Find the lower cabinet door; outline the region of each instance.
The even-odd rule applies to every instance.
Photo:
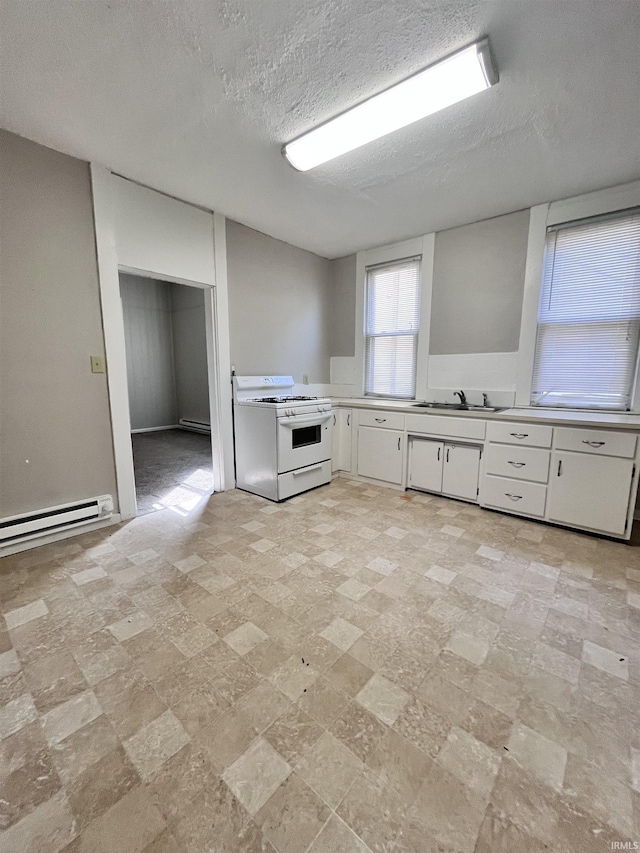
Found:
[[[584,453],[555,452],[552,459],[547,506],[547,513],[549,520],[573,526],[583,527],[619,535],[624,534],[628,510],[633,472],[633,460]]]
[[[480,448],[471,446],[446,443],[444,447],[444,458],[442,488],[442,494],[472,501],[477,501],[478,491],[480,456]]]
[[[358,450],[357,473],[361,476],[395,484],[402,484],[402,467],[404,434],[399,431],[382,428],[367,427],[361,426],[358,430]]]
[[[409,468],[408,487],[437,492],[442,492],[443,465],[444,459],[444,443],[412,437],[409,450]]]

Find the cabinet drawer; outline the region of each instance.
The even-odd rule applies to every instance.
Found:
[[[547,489],[545,485],[500,477],[488,476],[483,479],[481,501],[485,505],[527,515],[542,517],[544,516]]]
[[[556,449],[593,453],[602,455],[631,458],[635,455],[637,438],[635,434],[623,432],[573,428],[556,428]]]
[[[543,483],[548,481],[550,461],[550,451],[528,447],[516,447],[508,445],[489,444],[487,448],[486,473],[493,475]]]
[[[330,482],[331,480],[331,461],[328,460],[323,462],[290,472],[278,475],[278,500],[283,500],[299,493]]]
[[[487,435],[488,441],[510,444],[526,445],[536,447],[550,448],[552,439],[552,426],[525,423],[503,422],[493,421],[488,424]]]
[[[486,421],[463,417],[452,417],[432,415],[418,415],[412,414],[406,416],[406,428],[408,432],[415,434],[426,434],[449,438],[484,439],[486,430]]]
[[[404,429],[404,415],[399,412],[366,412],[360,411],[360,426],[379,427],[383,429]]]

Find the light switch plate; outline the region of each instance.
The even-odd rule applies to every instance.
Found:
[[[99,356],[90,356],[91,364],[91,372],[95,374],[101,374],[105,373],[105,362],[103,357]]]

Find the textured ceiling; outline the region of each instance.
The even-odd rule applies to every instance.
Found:
[[[633,0],[460,0],[453,2],[418,0],[181,0],[0,0],[0,126],[82,158],[99,161],[128,177],[225,214],[273,236],[330,257],[629,180],[640,175],[640,3]],[[483,35],[489,35],[502,81],[495,88],[306,174],[295,172],[280,155],[281,143]]]

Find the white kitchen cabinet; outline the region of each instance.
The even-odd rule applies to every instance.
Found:
[[[404,433],[400,431],[379,427],[360,426],[358,430],[357,465],[357,473],[361,476],[398,485],[402,484]]]
[[[332,454],[332,472],[341,471],[351,472],[352,464],[352,454],[351,450],[352,432],[352,409],[339,408],[334,410],[333,415]]]
[[[436,492],[442,492],[444,442],[419,439],[412,439],[409,452],[409,469],[408,486],[413,488]]]
[[[411,441],[408,484],[412,488],[421,489],[471,501],[477,500],[481,448],[477,446],[461,445],[422,439],[413,437]]]
[[[547,516],[549,520],[572,526],[582,527],[618,535],[625,534],[634,468],[633,460],[580,452],[557,451],[553,454],[547,504]]]
[[[445,444],[443,470],[442,493],[449,496],[471,501],[477,501],[481,449],[476,446],[449,444]]]

